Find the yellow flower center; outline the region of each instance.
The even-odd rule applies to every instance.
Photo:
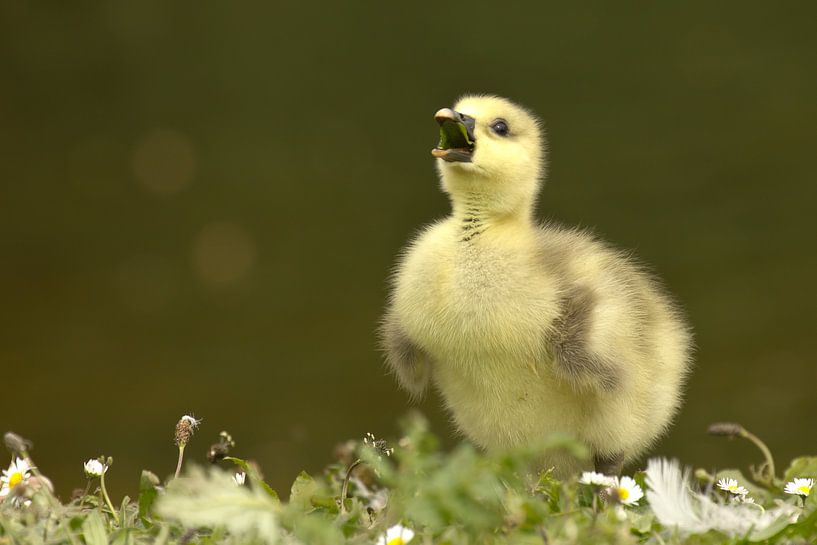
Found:
[[[12,489],[24,479],[23,475],[20,471],[10,474],[8,483],[9,489]]]
[[[629,490],[625,488],[621,487],[619,487],[617,491],[619,499],[622,501],[626,501],[629,498],[630,494]]]
[[[804,485],[797,488],[798,492],[802,493],[804,495],[808,496],[810,492],[811,487],[806,485]]]
[[[405,541],[404,541],[402,536],[398,536],[398,537],[393,538],[387,542],[387,545],[405,545]]]

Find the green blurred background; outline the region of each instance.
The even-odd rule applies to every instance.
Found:
[[[697,334],[697,363],[684,408],[667,438],[654,450],[706,468],[759,461],[751,446],[709,437],[703,431],[712,420],[738,420],[769,442],[782,464],[795,454],[815,453],[817,292],[815,146],[817,142],[817,4],[812,2],[562,3],[328,3],[9,0],[0,4],[0,226],[2,309],[0,315],[1,429],[19,432],[35,442],[34,458],[65,495],[84,484],[81,462],[105,452],[116,460],[109,478],[116,493],[135,492],[141,467],[166,476],[175,468],[174,424],[186,412],[205,419],[188,452],[199,462],[221,429],[228,429],[239,443],[235,454],[259,461],[273,484],[284,491],[301,468],[316,472],[330,460],[334,443],[369,432],[392,437],[409,403],[383,370],[374,332],[386,295],[386,278],[400,248],[418,227],[448,212],[448,203],[438,188],[429,151],[438,137],[432,113],[466,92],[491,92],[514,98],[542,115],[549,131],[550,175],[541,202],[541,217],[586,226],[652,265],[685,308]],[[434,396],[420,405],[450,446],[457,441]]]

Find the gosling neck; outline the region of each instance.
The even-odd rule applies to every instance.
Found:
[[[529,230],[534,228],[534,217],[532,204],[523,206],[508,207],[508,202],[498,201],[489,195],[474,193],[452,195],[452,212],[451,217],[457,226],[462,242],[470,242],[478,239],[485,232],[501,227],[508,227]]]

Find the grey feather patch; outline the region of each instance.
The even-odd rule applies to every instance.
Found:
[[[416,346],[402,330],[399,325],[393,317],[387,316],[381,331],[383,348],[386,354],[386,362],[389,368],[396,376],[401,387],[407,391],[414,400],[422,397],[428,385],[430,374],[429,358],[423,351]]]
[[[571,381],[583,385],[589,384],[605,391],[615,390],[619,386],[621,378],[619,371],[613,362],[603,356],[590,352],[588,345],[587,338],[591,323],[593,310],[597,303],[595,293],[587,287],[577,286],[569,291],[561,302],[562,311],[553,325],[550,341],[557,371]]]

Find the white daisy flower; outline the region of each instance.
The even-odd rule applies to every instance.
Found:
[[[796,478],[785,485],[784,492],[788,494],[796,494],[804,497],[808,497],[814,484],[814,479],[810,478]]]
[[[12,462],[7,470],[3,470],[0,479],[0,497],[5,496],[20,483],[24,483],[30,477],[32,468],[26,460],[18,457]]]
[[[414,531],[399,524],[397,524],[388,529],[385,535],[380,536],[375,545],[404,545],[411,541],[415,535]]]
[[[721,478],[717,483],[717,485],[720,489],[730,493],[737,496],[745,496],[748,494],[748,490],[742,486],[738,486],[738,483],[736,479]]]
[[[84,468],[86,476],[90,478],[95,477],[99,477],[108,470],[107,465],[103,464],[97,459],[91,459],[84,463]]]
[[[638,502],[644,495],[640,486],[630,476],[626,476],[615,479],[611,491],[621,504],[628,505],[632,505]]]
[[[717,485],[721,490],[728,491],[737,487],[738,485],[736,479],[722,478],[718,480]]]
[[[579,480],[579,483],[588,485],[609,487],[615,485],[615,478],[592,471],[590,472],[583,472]]]
[[[233,477],[235,484],[239,486],[244,485],[246,478],[246,473],[244,472],[237,472]]]

